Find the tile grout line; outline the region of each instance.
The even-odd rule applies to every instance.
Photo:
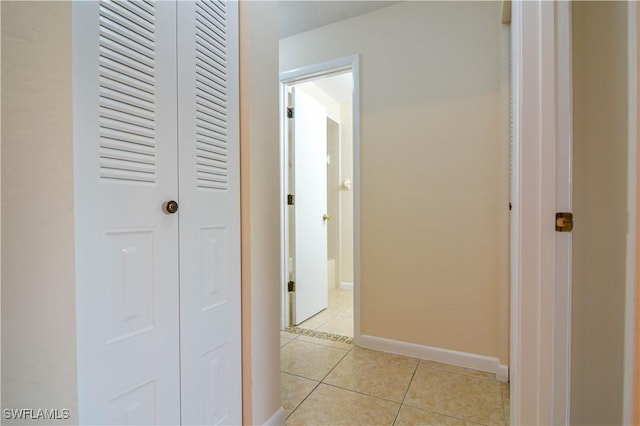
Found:
[[[298,404],[296,406],[286,418],[285,420],[289,418],[317,389],[321,384],[329,385],[326,383],[324,383],[324,379],[330,374],[343,359],[351,352],[352,347],[351,349],[347,350],[343,357],[339,360],[329,372],[319,381],[318,381],[316,385],[302,401]],[[304,378],[308,380],[314,380],[309,378],[292,374],[293,376]],[[292,373],[283,372],[287,374],[291,374]]]
[[[401,405],[402,404],[398,401],[392,400],[369,394],[362,391],[351,389],[337,385],[325,382],[322,382],[322,384],[338,389],[368,397],[378,400],[395,404]]]
[[[354,348],[353,337],[351,337],[351,343],[342,342],[329,339],[324,339],[324,340],[351,345],[350,349],[338,348],[320,343],[310,342],[303,340],[299,340],[302,342],[314,344],[320,346],[333,348],[334,349],[345,350],[346,352],[327,374],[319,381],[318,380],[313,388],[291,411],[286,417],[284,422],[291,417],[297,410],[318,388],[322,384],[329,385],[323,381],[333,371],[352,350]],[[296,336],[280,347],[280,351],[286,346],[295,340],[298,340],[301,336],[312,337],[323,341],[320,337],[310,336],[304,334],[292,333],[288,333]],[[318,329],[327,323],[331,319],[337,316],[341,311],[340,311],[311,331],[325,333],[327,332],[320,332]],[[283,373],[304,379],[314,381],[316,380],[312,379],[280,370]],[[334,333],[326,333],[330,335]]]
[[[335,369],[353,349],[353,347],[348,350],[347,351],[344,355],[330,370],[321,380],[320,382],[326,384],[324,381]]]
[[[401,407],[404,406],[431,413],[441,416],[455,419],[460,420],[466,423],[471,423],[477,425],[481,425],[478,423],[470,422],[466,417],[462,416],[453,415],[419,407],[413,406],[414,405],[405,404],[406,396],[408,393],[409,389],[408,387],[402,402]],[[478,378],[478,377],[464,373],[452,371],[430,367],[425,365],[424,368],[431,370],[441,371],[441,372],[457,374],[458,375],[462,375],[473,378]],[[417,365],[411,380],[409,387],[410,387],[419,366],[423,360],[418,359],[418,365]]]
[[[294,413],[310,396],[319,386],[322,382],[317,382],[317,383],[311,391],[304,397],[302,401],[296,405],[294,409],[292,409],[288,416],[285,419],[285,420],[292,416]],[[302,376],[298,376],[296,377],[300,377]]]
[[[408,393],[417,371],[420,364],[420,359],[417,359],[417,362],[410,380],[408,385],[406,391],[405,391],[397,413],[393,423],[393,425],[395,425],[398,419],[401,410],[404,405],[404,402]]]
[[[312,379],[301,375],[281,370],[281,373],[290,375],[295,377],[300,378],[318,383],[322,383],[320,381],[316,379]]]

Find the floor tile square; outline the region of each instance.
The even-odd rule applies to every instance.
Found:
[[[324,324],[329,320],[335,316],[338,312],[337,310],[328,308],[316,314],[296,326],[298,327],[311,330],[315,330]]]
[[[461,418],[476,423],[487,425],[504,425],[504,412],[501,391],[499,382],[436,369],[428,368],[423,365],[419,365],[404,402],[404,404],[442,414]]]
[[[283,407],[288,415],[305,399],[318,384],[319,382],[285,373],[281,373],[281,402]]]
[[[281,371],[310,379],[319,381],[323,379],[347,353],[347,350],[296,340],[281,348]]]
[[[298,334],[290,333],[285,331],[281,331],[280,333],[280,337],[292,340],[296,339],[299,335]]]
[[[393,425],[398,426],[466,426],[467,422],[462,419],[446,416],[412,407],[405,405],[403,405],[400,410],[398,417]]]
[[[354,324],[352,316],[342,316],[338,315],[333,317],[317,328],[317,330],[339,335],[353,337],[354,335]]]
[[[507,425],[510,424],[510,384],[508,383],[503,382],[500,384],[501,388],[503,401],[504,412],[505,418],[505,422]]]
[[[343,388],[397,402],[402,402],[408,388],[417,364],[418,360],[413,358],[355,347],[337,366],[327,377],[323,382]]]
[[[348,425],[352,426],[361,425],[392,425],[398,412],[400,404],[338,388],[321,383],[292,414],[287,420],[287,425],[291,426],[298,425]]]

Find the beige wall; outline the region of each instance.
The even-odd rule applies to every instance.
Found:
[[[71,2],[2,2],[2,195],[2,408],[65,408],[71,411],[70,423],[77,423],[73,202],[71,54]]]
[[[280,310],[280,219],[279,127],[277,6],[275,2],[240,2],[240,15],[241,118],[242,242],[243,280],[244,424],[264,424],[280,407],[279,334]]]
[[[508,103],[508,29],[501,24],[501,2],[404,2],[394,6],[282,40],[280,44],[280,71],[354,54],[361,54],[361,328],[362,334],[496,357],[508,364],[508,334],[501,331],[500,319],[509,315],[504,296],[508,291],[508,123],[505,107]]]
[[[622,424],[623,368],[627,206],[627,5],[623,2],[574,2],[572,8],[573,37],[574,179],[574,210],[576,221],[573,237],[571,424]]]

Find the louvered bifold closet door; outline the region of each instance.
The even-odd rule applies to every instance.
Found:
[[[79,420],[81,424],[178,424],[180,420],[178,274],[178,215],[165,214],[162,208],[164,201],[177,198],[176,4],[171,2],[127,1],[73,2],[74,172],[75,187],[77,340]]]
[[[179,80],[178,119],[181,215],[180,230],[180,300],[181,322],[182,424],[241,424],[240,233],[238,67],[238,6],[237,2],[199,1],[178,3],[178,76]]]

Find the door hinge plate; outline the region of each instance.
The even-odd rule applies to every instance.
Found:
[[[557,212],[556,215],[556,232],[572,232],[573,228],[574,220],[572,212]]]
[[[292,194],[288,194],[287,197],[287,203],[289,206],[293,206],[295,203],[295,196]]]
[[[290,281],[286,284],[288,284],[288,290],[289,292],[293,292],[296,291],[296,285],[294,281]]]
[[[287,113],[287,118],[291,119],[294,118],[294,108],[290,107],[287,107],[286,111]]]

